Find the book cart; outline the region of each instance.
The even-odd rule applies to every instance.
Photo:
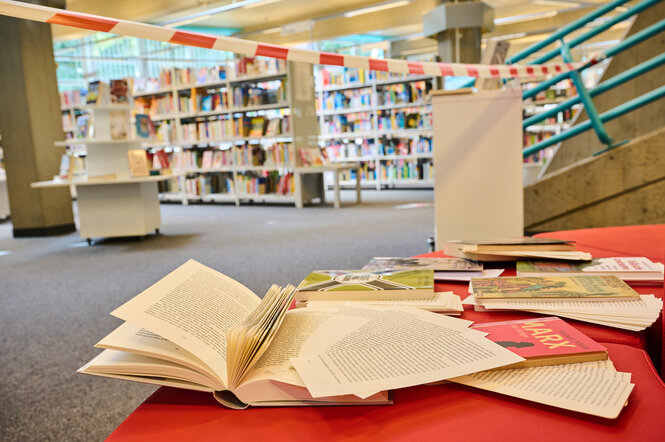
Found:
[[[356,168],[358,164],[334,165],[309,165],[309,158],[318,157],[317,130],[312,69],[308,64],[255,58],[238,60],[212,69],[201,69],[196,73],[191,69],[177,69],[165,72],[153,90],[134,92],[136,109],[148,114],[158,127],[158,136],[165,140],[151,147],[169,151],[173,168],[183,176],[161,188],[160,199],[164,201],[188,202],[231,202],[237,205],[243,202],[285,202],[300,207],[317,199],[324,203],[323,172],[332,170],[338,183],[340,171]],[[335,207],[339,207],[339,192],[336,192]]]
[[[163,175],[140,177],[131,177],[127,151],[134,149],[141,149],[145,140],[140,138],[131,138],[131,131],[127,134],[127,138],[115,139],[111,137],[111,114],[115,112],[126,112],[128,126],[131,106],[127,104],[102,105],[82,106],[82,109],[91,113],[94,123],[95,136],[91,138],[75,138],[55,143],[56,146],[85,146],[86,152],[87,176],[74,177],[70,179],[59,179],[33,183],[32,187],[39,188],[75,186],[77,195],[79,229],[81,237],[91,244],[93,238],[106,237],[144,236],[152,232],[158,233],[161,222],[157,182],[173,178]]]
[[[435,78],[427,76],[387,74],[383,72],[344,68],[327,68],[319,70],[317,86],[317,108],[321,130],[320,143],[330,162],[360,161],[362,168],[362,185],[379,189],[383,187],[433,187],[431,102],[428,95],[434,84]],[[342,184],[349,184],[348,175]]]

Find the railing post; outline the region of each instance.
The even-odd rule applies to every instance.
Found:
[[[582,80],[580,72],[575,70],[568,73],[574,84],[591,123],[600,141],[607,146],[608,149],[615,147],[602,122],[589,93]],[[568,45],[562,38],[560,47],[562,59],[569,64],[574,61]]]

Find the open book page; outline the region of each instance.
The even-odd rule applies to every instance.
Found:
[[[186,349],[215,371],[219,378],[227,380],[226,357],[226,334],[230,328],[241,323],[260,304],[260,298],[238,282],[195,261],[190,260],[143,292],[112,312],[114,316],[147,329]]]
[[[214,371],[202,361],[187,351],[175,344],[147,330],[133,324],[125,322],[95,345],[95,347],[128,352],[153,357],[180,364],[193,370],[203,374],[216,381],[217,384],[224,384],[224,380],[218,378]]]
[[[171,362],[147,356],[133,354],[121,351],[111,350],[105,350],[78,371],[82,373],[113,377],[122,376],[127,376],[137,381],[146,382],[146,379],[159,380],[158,385],[168,385],[161,380],[169,380],[188,383],[186,388],[208,391],[216,390],[222,385],[206,376],[181,365]]]
[[[228,388],[232,390],[237,387],[247,372],[269,347],[283,320],[285,314],[294,296],[295,286],[289,285],[283,289],[277,286],[273,285],[257,309],[240,325],[232,328],[228,334]]]
[[[617,372],[605,361],[514,369],[485,371],[451,379],[451,381],[474,387],[566,409],[612,419],[617,417],[625,404],[634,386],[630,381],[630,373]]]
[[[344,314],[330,319],[312,335],[300,357],[294,360],[294,365],[313,397],[349,394],[361,394],[404,387],[432,382],[523,361],[521,357],[485,338],[483,333],[467,329],[469,322],[416,309],[402,308],[354,307],[344,306]]]
[[[336,309],[317,309],[309,308],[292,310],[287,312],[280,327],[267,351],[262,355],[244,379],[238,390],[242,390],[244,386],[256,381],[269,380],[305,387],[304,383],[296,371],[291,360],[299,357],[303,346],[317,329],[336,313]]]

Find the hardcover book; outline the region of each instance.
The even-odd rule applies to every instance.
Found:
[[[145,177],[150,175],[150,169],[149,165],[146,151],[142,149],[133,149],[127,151],[129,168],[130,170],[130,176],[135,177]]]
[[[300,283],[295,297],[297,301],[322,300],[383,300],[406,299],[430,299],[434,297],[433,269],[417,269],[415,270],[321,270],[313,272]]]
[[[517,368],[587,362],[607,359],[607,349],[558,317],[543,317],[531,319],[474,324],[472,328],[489,334],[486,337],[496,343],[512,351],[527,360],[500,368]]]
[[[539,299],[537,300],[564,298],[569,301],[574,300],[603,299],[639,299],[639,294],[618,277],[614,276],[576,276],[568,277],[563,276],[559,277],[512,277],[477,279],[472,279],[470,288],[475,298],[480,301],[496,299],[502,300],[511,299]]]
[[[443,246],[443,252],[449,256],[460,257],[480,261],[514,261],[519,257],[546,259],[579,260],[591,260],[591,255],[585,252],[575,251],[575,242],[562,240],[534,237],[521,237],[487,241],[457,240],[446,241]]]
[[[388,392],[379,392],[362,399],[353,394],[313,398],[293,367],[291,358],[298,357],[307,337],[326,321],[327,316],[305,309],[287,312],[293,298],[294,286],[282,288],[273,285],[262,300],[242,284],[197,262],[192,259],[111,313],[126,322],[95,345],[105,350],[80,369],[79,373],[195,390],[212,392],[219,402],[231,408],[245,408],[249,405],[261,406],[312,405],[342,405],[391,404]]]

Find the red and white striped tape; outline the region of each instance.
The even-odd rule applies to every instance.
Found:
[[[183,31],[152,25],[69,11],[10,0],[0,0],[0,14],[13,17],[132,37],[232,52],[249,56],[262,56],[314,64],[330,65],[406,74],[441,76],[464,76],[482,78],[512,78],[538,76],[566,72],[578,68],[574,63],[562,63],[539,65],[491,65],[408,61],[393,59],[381,59],[291,48],[230,37],[223,37],[206,34]]]

